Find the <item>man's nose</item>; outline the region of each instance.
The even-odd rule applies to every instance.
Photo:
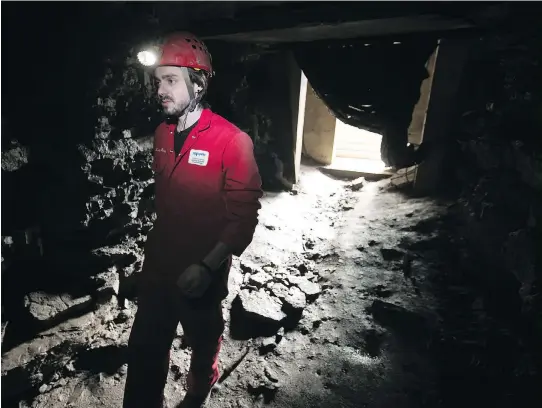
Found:
[[[158,95],[159,97],[163,97],[166,93],[164,89],[163,84],[160,84],[158,87]]]

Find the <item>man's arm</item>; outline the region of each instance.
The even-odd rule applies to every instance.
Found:
[[[227,258],[232,254],[232,250],[229,246],[222,242],[218,242],[218,243],[213,249],[203,260],[203,264],[211,270],[216,271]]]
[[[228,223],[220,238],[219,242],[211,252],[204,258],[203,263],[215,271],[229,255],[240,256],[252,241],[254,232],[258,222],[258,212],[261,206],[259,201],[263,194],[261,187],[261,179],[254,155],[252,139],[245,133],[238,133],[229,143],[225,150],[223,157],[223,163],[225,174],[224,193],[227,210]]]

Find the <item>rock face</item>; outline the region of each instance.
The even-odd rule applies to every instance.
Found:
[[[38,327],[48,326],[93,309],[95,303],[132,295],[131,289],[142,264],[142,250],[155,216],[153,207],[154,183],[152,168],[152,137],[148,137],[158,122],[155,109],[144,76],[122,57],[101,67],[105,70],[102,82],[94,94],[95,100],[88,118],[96,120],[87,124],[86,130],[95,130],[91,136],[63,134],[51,141],[39,140],[25,146],[21,143],[13,142],[2,151],[2,173],[10,175],[6,187],[13,191],[24,185],[25,196],[12,195],[7,210],[17,212],[15,222],[9,222],[2,232],[2,271],[7,295],[2,305],[2,317],[9,321],[4,340],[10,348],[18,332],[26,330],[27,319]],[[21,223],[18,218],[30,221]]]
[[[521,310],[531,315],[534,321],[539,321],[542,308],[541,293],[542,271],[539,251],[542,234],[542,162],[540,137],[542,126],[540,119],[540,87],[535,85],[535,80],[540,64],[540,53],[536,50],[542,39],[537,29],[520,33],[485,38],[480,42],[476,54],[467,70],[460,103],[462,115],[457,138],[459,148],[451,159],[462,164],[451,171],[461,187],[461,202],[466,226],[461,233],[490,265],[481,268],[477,279],[481,279],[500,293],[496,298],[508,299],[510,309]],[[489,67],[483,62],[489,54],[495,63]],[[487,89],[494,89],[495,93],[489,96]],[[495,281],[506,282],[498,286]],[[521,49],[516,46],[523,43]]]

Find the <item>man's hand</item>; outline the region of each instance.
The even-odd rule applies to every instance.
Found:
[[[192,264],[181,274],[177,281],[177,285],[181,290],[184,295],[190,298],[198,298],[202,296],[208,288],[212,281],[212,277],[208,269],[204,265],[198,264]]]

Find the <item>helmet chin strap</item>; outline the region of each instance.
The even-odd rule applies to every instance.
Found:
[[[189,75],[188,68],[184,67],[181,67],[181,71],[187,88],[190,100],[189,104],[187,108],[187,112],[191,112],[195,109],[197,105],[197,101],[194,92],[193,85],[189,77]]]

